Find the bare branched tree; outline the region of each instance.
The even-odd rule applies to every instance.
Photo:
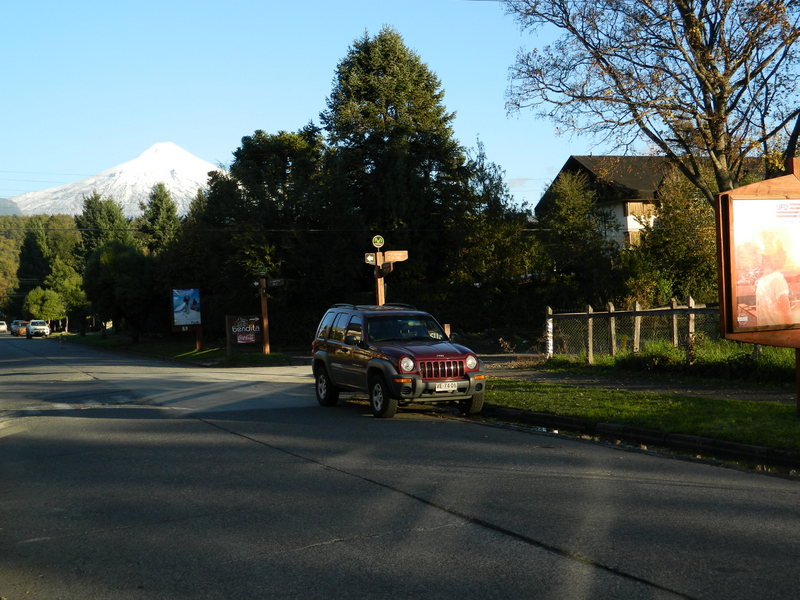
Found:
[[[510,110],[532,108],[566,130],[590,132],[620,148],[628,148],[645,138],[678,167],[711,203],[715,192],[736,188],[748,158],[781,143],[782,162],[794,156],[800,131],[800,102],[798,98],[798,54],[795,46],[799,35],[800,2],[796,0],[505,0],[506,9],[524,29],[535,32],[557,28],[561,35],[552,44],[531,51],[521,50],[512,69],[507,103]]]

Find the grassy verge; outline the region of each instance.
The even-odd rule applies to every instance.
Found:
[[[643,374],[649,377],[669,376],[696,377],[706,379],[737,380],[769,385],[795,382],[795,349],[761,346],[756,353],[752,345],[723,340],[708,340],[699,338],[689,361],[685,349],[674,348],[669,342],[652,342],[644,345],[640,352],[622,352],[613,357],[609,355],[595,355],[595,365],[586,365],[586,356],[554,356],[539,367],[547,370],[570,369],[602,369],[633,374]]]
[[[668,432],[703,436],[717,439],[800,451],[800,420],[795,407],[768,402],[746,402],[718,399],[700,398],[658,393],[611,390],[602,388],[555,385],[506,379],[491,379],[486,400],[493,404],[530,411],[584,418],[596,423],[608,422],[631,426],[645,427]]]
[[[274,352],[267,355],[256,352],[233,352],[231,357],[227,356],[226,347],[210,345],[200,350],[195,349],[195,339],[143,338],[135,345],[128,336],[90,334],[85,336],[63,334],[62,341],[111,350],[128,352],[203,366],[241,367],[252,366],[275,366],[292,364],[292,358],[289,354]]]

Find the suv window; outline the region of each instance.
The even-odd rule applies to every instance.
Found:
[[[345,334],[345,343],[349,345],[356,345],[362,340],[362,324],[363,320],[360,315],[354,315],[350,321]]]
[[[339,313],[333,325],[328,337],[334,341],[344,341],[344,331],[345,325],[349,316],[347,313]]]
[[[444,340],[446,336],[437,321],[430,317],[393,315],[387,316],[373,317],[368,320],[368,337],[370,341],[375,342],[398,340]]]
[[[333,322],[337,313],[333,312],[327,312],[323,318],[319,326],[316,337],[324,339],[329,336],[330,329]]]

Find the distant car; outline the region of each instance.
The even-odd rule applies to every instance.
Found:
[[[49,325],[43,320],[32,320],[27,326],[25,334],[28,339],[32,339],[34,337],[48,337],[51,333]]]
[[[13,320],[10,326],[10,334],[18,336],[25,334],[25,328],[29,322],[21,320]],[[22,329],[22,331],[19,330]]]
[[[4,333],[8,331],[8,327],[6,322],[4,321],[0,321],[0,333]]]

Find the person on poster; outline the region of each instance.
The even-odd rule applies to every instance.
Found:
[[[789,325],[793,323],[790,304],[788,283],[782,272],[786,259],[786,253],[782,241],[773,239],[766,246],[762,259],[762,264],[764,275],[758,279],[755,292],[756,299],[757,326]]]

